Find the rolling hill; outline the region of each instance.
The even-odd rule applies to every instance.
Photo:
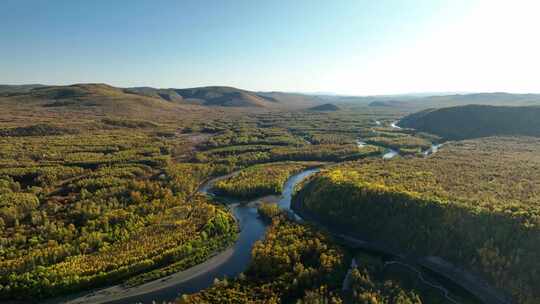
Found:
[[[172,89],[183,98],[186,103],[208,106],[242,107],[272,107],[277,101],[274,99],[265,97],[254,92],[239,89],[231,87],[215,86],[205,87],[181,89]]]
[[[157,89],[150,87],[135,87],[131,88],[124,89],[124,92],[127,93],[133,94],[162,99],[172,102],[183,102],[183,97],[178,94],[174,89]]]
[[[163,89],[148,87],[135,87],[122,90],[127,93],[162,99],[166,101],[173,102],[196,105],[209,106],[238,107],[270,107],[276,100],[259,95],[255,92],[248,91],[231,87],[219,86],[211,86],[207,87],[203,87],[180,89],[171,88]]]
[[[214,114],[218,115],[223,111],[242,113],[246,111],[296,109],[304,109],[322,103],[317,97],[294,93],[272,92],[255,92],[229,87],[217,86],[183,89],[163,89],[148,87],[120,88],[104,84],[76,84],[61,86],[27,85],[0,85],[0,106],[3,110],[0,114],[0,123],[23,125],[29,120],[45,123],[53,121],[57,117],[68,117],[75,121],[84,122],[92,121],[96,118],[113,117],[158,121],[183,119],[187,124],[192,117],[208,117]]]
[[[463,139],[502,135],[519,135],[540,137],[540,106],[513,107],[503,106],[471,105],[436,109],[429,109],[409,115],[399,121],[399,126],[407,128],[412,128],[437,135],[447,139]]]
[[[149,87],[129,88],[124,90],[125,92],[163,99],[169,101],[173,101],[188,104],[217,107],[263,108],[301,108],[310,107],[321,103],[322,101],[319,97],[315,96],[295,93],[277,92],[257,92],[224,86],[209,86],[202,87],[179,89],[172,88],[166,89],[158,89]]]
[[[66,109],[73,110],[89,110],[106,114],[115,114],[131,116],[143,111],[149,114],[155,114],[182,109],[187,109],[194,106],[217,107],[250,108],[304,108],[313,106],[321,103],[318,97],[293,93],[273,92],[254,92],[231,87],[219,86],[213,86],[183,89],[142,87],[122,88],[115,87],[105,84],[76,84],[64,86],[23,85],[16,86],[8,85],[0,85],[0,104],[35,106],[58,110]]]
[[[98,116],[116,116],[134,118],[173,118],[180,113],[194,110],[193,106],[176,104],[162,99],[140,94],[127,93],[122,89],[103,84],[77,84],[65,86],[43,86],[21,91],[11,91],[0,97],[0,106],[5,110],[6,114],[12,113],[11,117],[23,117],[15,113],[24,113],[24,116],[31,116],[41,118],[63,115],[73,117],[88,118]]]

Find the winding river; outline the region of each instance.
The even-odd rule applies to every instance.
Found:
[[[215,278],[234,277],[247,269],[251,258],[251,249],[256,241],[263,239],[267,227],[259,217],[257,211],[257,203],[264,201],[274,201],[279,198],[278,204],[282,209],[291,210],[291,198],[296,185],[310,175],[318,171],[318,169],[307,169],[289,178],[286,183],[281,197],[269,196],[259,198],[244,204],[236,203],[230,204],[231,210],[239,222],[240,230],[237,241],[232,249],[232,253],[218,266],[199,275],[182,282],[178,284],[167,288],[143,295],[118,301],[112,303],[119,303],[148,302],[155,301],[159,303],[163,301],[171,301],[177,298],[179,294],[188,293],[193,293],[205,288],[211,286]],[[200,192],[211,195],[210,189],[216,181],[224,178],[220,177],[207,182],[201,187]]]
[[[382,158],[385,159],[390,159],[400,154],[399,153],[399,152],[390,148],[383,147],[381,147],[385,149],[382,154]],[[356,142],[358,148],[360,149],[364,148],[369,144],[359,139]]]
[[[291,210],[291,198],[296,185],[311,175],[319,171],[318,167],[303,171],[290,177],[285,184],[282,196],[267,196],[253,200],[243,204],[227,199],[227,204],[239,222],[240,230],[236,243],[230,248],[220,253],[200,264],[178,273],[137,286],[128,288],[121,285],[114,286],[70,296],[64,299],[54,299],[51,303],[77,303],[81,304],[96,303],[113,303],[117,304],[138,303],[161,303],[175,300],[182,294],[197,292],[212,285],[215,278],[234,277],[247,269],[251,258],[251,249],[256,241],[263,239],[267,226],[259,217],[257,211],[257,204],[263,201],[277,202],[280,207],[299,219],[303,218]],[[367,243],[363,240],[339,233],[333,233],[329,230],[334,236],[351,244],[351,248],[356,248],[358,243],[360,248],[372,248],[374,244]],[[399,261],[392,261],[388,263],[401,264],[413,270],[427,286],[433,286],[442,291],[449,301],[456,304],[449,296],[448,291],[441,286],[436,286],[422,278],[422,273],[413,266]],[[199,192],[212,196],[210,190],[215,182],[235,174],[237,172],[231,174],[212,179],[199,188]],[[484,303],[507,303],[499,300],[497,296]],[[455,269],[440,269],[436,272],[442,274],[446,272],[455,273]],[[488,294],[492,291],[488,288],[481,290],[481,294]],[[474,285],[475,281],[465,280],[464,284]],[[391,254],[397,257],[400,255]],[[323,224],[313,220],[319,224]]]
[[[126,287],[118,285],[97,290],[85,292],[62,299],[54,299],[54,303],[88,304],[107,303],[123,304],[132,303],[150,303],[154,301],[158,303],[172,301],[178,298],[182,294],[187,294],[196,292],[211,286],[216,278],[235,277],[247,269],[251,258],[251,249],[256,241],[263,239],[267,226],[259,217],[257,211],[257,204],[263,201],[277,202],[282,209],[286,210],[296,218],[301,219],[299,215],[291,210],[291,198],[296,185],[309,176],[320,170],[312,167],[290,177],[286,182],[281,196],[267,196],[243,203],[231,199],[219,198],[225,201],[239,223],[240,230],[237,240],[233,246],[202,263],[181,272],[134,287]],[[216,182],[234,175],[239,171],[212,179],[202,185],[198,191],[203,194],[214,196],[210,190]],[[382,155],[383,159],[389,159],[400,154],[396,150],[386,149]],[[426,156],[436,153],[441,145],[435,145],[422,153]],[[365,147],[366,143],[358,140],[357,144],[359,148]],[[363,242],[355,239],[352,242]],[[392,127],[397,127],[393,122]]]
[[[72,304],[93,303],[113,303],[117,304],[140,303],[164,302],[176,300],[180,294],[193,293],[212,285],[215,278],[234,277],[247,269],[251,258],[251,249],[255,242],[263,238],[267,227],[259,217],[257,211],[257,204],[262,201],[270,201],[277,202],[280,207],[290,211],[291,198],[296,185],[310,175],[318,171],[320,169],[308,169],[290,177],[285,184],[282,196],[266,196],[241,204],[228,199],[228,205],[238,222],[240,229],[236,243],[230,248],[216,255],[205,262],[181,272],[137,286],[129,288],[119,285],[73,295],[63,299],[54,299],[49,303],[68,303]],[[199,192],[212,196],[211,189],[215,182],[226,178],[235,174],[237,172],[231,174],[212,179],[199,188]]]
[[[400,155],[399,151],[386,147],[380,146],[385,149],[383,153],[382,154],[382,158],[386,160],[388,160]],[[435,153],[439,151],[437,150],[443,145],[441,144],[432,144],[430,148],[423,151],[421,151],[421,154],[426,157]],[[361,149],[362,148],[366,147],[368,144],[360,139],[357,139],[356,144],[357,142],[357,147]],[[401,130],[402,128],[397,125],[400,121],[395,121],[391,123],[390,122],[390,127],[396,130]],[[381,126],[383,124],[379,121],[375,121],[375,122],[377,126]]]

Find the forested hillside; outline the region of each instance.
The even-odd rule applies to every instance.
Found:
[[[384,268],[382,260],[361,254],[355,257],[359,265],[350,269],[350,286],[343,291],[343,283],[349,267],[350,252],[334,243],[331,237],[312,226],[308,226],[292,222],[278,212],[269,212],[268,209],[275,210],[275,206],[262,208],[258,211],[268,215],[273,220],[264,240],[256,243],[252,251],[252,260],[247,271],[234,279],[216,280],[213,286],[195,294],[183,296],[176,302],[180,304],[213,303],[328,303],[334,304],[347,303],[390,303],[403,304],[444,303],[444,298],[435,292],[416,284],[416,279]]]
[[[390,161],[373,160],[349,163],[324,171],[305,184],[295,198],[296,204],[338,227],[346,229],[368,240],[383,242],[398,252],[440,256],[455,264],[480,275],[502,290],[511,293],[518,303],[537,303],[540,297],[537,286],[540,271],[537,256],[540,240],[540,197],[538,192],[540,177],[539,139],[530,138],[489,138],[484,140],[468,141],[449,144],[440,152],[426,159],[401,159]]]
[[[467,105],[469,106],[454,107],[438,109],[432,109],[412,114],[400,120],[399,125],[406,128],[412,128],[437,135],[447,139],[462,139],[501,135],[513,135],[540,136],[540,107],[536,106],[526,107],[502,107],[482,105]]]

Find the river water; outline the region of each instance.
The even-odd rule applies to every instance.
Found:
[[[165,288],[140,295],[109,302],[117,304],[140,303],[152,303],[153,300],[157,303],[172,301],[176,299],[182,294],[194,293],[203,289],[210,287],[213,283],[215,278],[220,278],[227,277],[232,278],[247,270],[249,264],[251,259],[251,249],[256,241],[263,239],[267,227],[263,221],[258,216],[256,203],[265,200],[260,198],[243,204],[229,200],[231,210],[238,221],[240,228],[238,238],[232,249],[232,253],[224,262],[220,263],[216,267],[209,269],[194,277],[174,285]],[[320,170],[318,169],[308,169],[290,177],[285,184],[283,192],[279,200],[278,205],[296,218],[301,218],[291,210],[291,198],[296,185],[312,174]],[[209,181],[200,188],[199,192],[212,196],[211,189],[214,183],[233,175],[233,173]],[[382,159],[390,159],[400,154],[396,151],[388,148],[382,155]],[[438,146],[434,145],[430,150],[426,151],[426,155],[437,152]],[[359,148],[365,147],[366,143],[359,140],[357,143]],[[399,128],[394,122],[391,127]]]
[[[395,129],[403,129],[396,124],[399,123],[399,121],[396,121],[391,123],[391,127]]]
[[[234,277],[247,269],[251,258],[251,248],[257,240],[263,239],[267,227],[262,220],[258,217],[256,202],[262,199],[257,199],[245,204],[234,203],[230,205],[232,211],[239,223],[241,231],[239,232],[238,239],[233,247],[233,253],[227,260],[218,266],[203,273],[195,277],[170,287],[140,295],[111,302],[110,303],[120,304],[135,303],[139,302],[146,303],[172,301],[176,299],[182,294],[189,293],[193,293],[206,288],[212,285],[215,278]],[[318,171],[320,169],[308,169],[290,177],[285,184],[282,195],[279,200],[278,204],[281,208],[292,212],[290,207],[292,194],[296,185],[310,175]],[[211,195],[210,190],[213,184],[224,176],[210,181],[201,187],[200,192]]]
[[[388,148],[386,148],[382,154],[382,158],[385,159],[390,159],[400,154],[399,153],[399,152],[395,150]],[[368,144],[365,142],[358,139],[356,143],[357,143],[357,147],[360,149],[365,148]]]
[[[363,148],[367,146],[367,143],[360,140],[357,140],[357,147],[359,148]]]
[[[437,153],[439,148],[443,145],[441,144],[432,144],[431,148],[428,149],[422,152],[424,156],[428,156],[432,154]]]
[[[400,153],[392,149],[388,148],[384,153],[382,157],[383,159],[388,160],[386,159],[391,159],[396,156]]]

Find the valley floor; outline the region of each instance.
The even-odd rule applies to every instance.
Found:
[[[388,109],[321,112],[307,111],[247,111],[240,115],[235,111],[202,119],[194,115],[183,121],[91,116],[77,121],[52,119],[59,113],[31,122],[17,119],[0,124],[0,300],[35,301],[50,303],[125,303],[175,300],[180,292],[186,295],[177,300],[182,303],[218,302],[228,297],[254,301],[288,302],[322,297],[330,302],[371,300],[401,303],[441,302],[441,293],[426,286],[411,271],[386,269],[384,254],[369,254],[376,240],[382,240],[396,256],[439,256],[489,279],[491,285],[511,293],[518,303],[533,303],[536,293],[518,274],[536,270],[530,257],[535,253],[537,230],[536,165],[540,144],[533,138],[497,138],[447,143],[439,150],[431,148],[443,139],[433,135],[395,127],[395,121],[402,113]],[[338,234],[323,230],[330,224],[346,227],[351,235],[367,235],[358,242],[368,247],[360,250]],[[292,200],[320,219],[301,223],[289,208]],[[520,241],[508,249],[497,245],[509,235],[505,227],[514,227]],[[461,303],[477,303],[476,299],[451,284]],[[345,293],[340,286],[348,269],[351,288]],[[358,256],[358,267],[349,270],[351,256]],[[463,235],[460,226],[478,233]],[[430,219],[445,214],[435,225]],[[476,256],[472,263],[462,256]],[[311,168],[323,166],[317,174]],[[263,200],[265,208],[256,208]],[[399,227],[411,226],[408,232]],[[391,150],[393,157],[384,157]]]

